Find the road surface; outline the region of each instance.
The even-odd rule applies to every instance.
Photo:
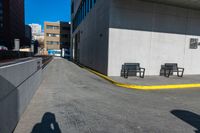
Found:
[[[15,130],[14,133],[83,133],[187,133],[200,132],[200,89],[171,90],[159,91],[141,91],[121,88],[113,85],[93,74],[64,59],[56,58],[46,68],[44,71],[44,79],[42,83],[22,117]]]

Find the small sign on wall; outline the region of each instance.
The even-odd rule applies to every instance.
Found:
[[[198,39],[196,38],[191,38],[190,41],[190,49],[197,49],[198,47]]]

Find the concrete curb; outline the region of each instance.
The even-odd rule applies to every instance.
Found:
[[[115,81],[107,76],[106,76],[91,69],[87,68],[83,66],[80,66],[83,68],[89,71],[94,74],[95,74],[104,79],[117,86],[120,87],[131,89],[142,90],[147,90],[145,91],[152,90],[165,90],[180,89],[187,89],[196,88],[200,88],[200,83],[192,84],[184,84],[168,85],[161,85],[145,86],[132,84],[128,84],[122,83]]]

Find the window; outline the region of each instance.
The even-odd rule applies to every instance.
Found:
[[[58,34],[47,33],[46,35],[49,37],[60,37],[60,35]]]
[[[90,12],[89,11],[89,0],[86,0],[86,13]]]
[[[3,26],[3,2],[4,1],[0,0],[0,30],[2,30]]]
[[[46,29],[51,29],[55,30],[59,29],[59,26],[54,26],[48,25],[47,24]]]
[[[70,43],[68,42],[62,42],[59,44],[67,46],[68,45],[70,45]]]
[[[61,37],[66,38],[70,38],[70,34],[61,34]]]
[[[72,2],[71,9],[71,14],[75,13],[74,12],[74,2]]]
[[[79,26],[86,16],[94,6],[96,2],[96,0],[82,0],[78,9],[75,15],[75,16],[72,21],[73,27],[73,31]]]
[[[91,9],[93,5],[93,1],[92,3],[93,0],[89,0],[90,2],[90,9]]]
[[[59,45],[59,42],[53,41],[47,41],[47,44],[50,45]]]
[[[66,36],[66,34],[61,34],[61,37],[65,38]]]
[[[62,27],[62,30],[66,30],[70,31],[70,27]]]
[[[62,45],[66,44],[64,42],[60,42],[61,46]]]
[[[86,4],[86,0],[84,0],[84,18],[86,15],[87,11]]]
[[[85,19],[84,18],[84,13],[83,2],[80,8],[81,8],[81,14],[80,12],[81,16],[81,20]]]
[[[0,0],[0,8],[4,7],[3,6],[3,2],[4,1]]]

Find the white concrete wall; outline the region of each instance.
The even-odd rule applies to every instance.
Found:
[[[80,43],[78,43],[78,48],[80,51],[79,62],[84,65],[96,70],[102,73],[107,74],[108,54],[108,39],[109,19],[109,1],[107,0],[97,0],[96,4],[95,5],[82,22],[72,35],[73,38],[75,38],[75,34],[80,31],[81,35],[80,36]]]
[[[146,75],[159,75],[160,68],[162,64],[167,63],[178,63],[180,67],[185,67],[185,74],[200,74],[200,47],[197,49],[189,49],[190,38],[200,38],[200,32],[199,28],[200,24],[200,11],[190,9],[186,9],[177,7],[135,0],[111,0],[110,11],[110,18],[109,41],[109,47],[108,76],[120,76],[121,65],[126,62],[136,62],[141,63],[141,66],[146,68]]]
[[[4,67],[0,67],[0,119],[0,132],[3,133],[11,133],[14,129],[21,116],[32,98],[39,86],[42,80],[42,68],[41,70],[42,64],[42,59],[35,59],[33,60],[6,66]]]

